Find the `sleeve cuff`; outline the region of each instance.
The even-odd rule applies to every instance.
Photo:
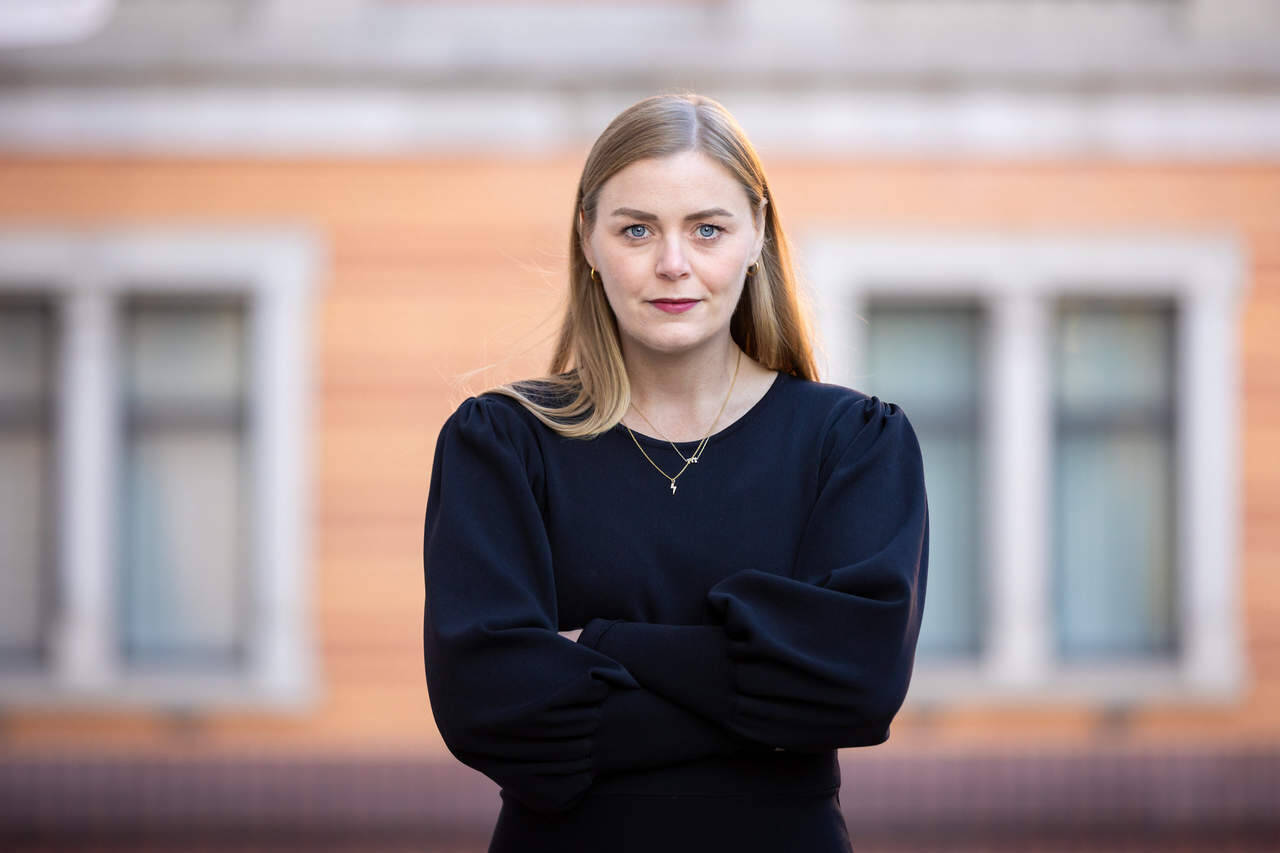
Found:
[[[593,769],[597,775],[629,770],[637,770],[663,766],[713,755],[734,755],[754,748],[754,744],[689,711],[645,689],[612,688],[602,704],[599,726],[595,736],[592,759]]]
[[[578,639],[593,644],[593,648],[623,665],[642,686],[721,725],[727,724],[734,709],[732,673],[726,635],[722,627],[710,625],[679,626],[618,620],[592,620]]]
[[[590,648],[602,651],[599,647],[600,641],[606,631],[623,620],[612,620],[597,618],[592,618],[584,627],[578,637],[577,642]]]

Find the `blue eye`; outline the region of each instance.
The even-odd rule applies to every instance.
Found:
[[[708,224],[703,224],[699,226],[699,235],[709,239],[718,235],[719,231],[724,230],[719,226]],[[711,233],[705,233],[700,229],[712,229]]]
[[[639,228],[647,228],[647,226],[639,224],[634,224],[625,227],[624,231],[628,236],[639,239],[644,235],[642,234],[638,234],[632,233],[632,229]]]

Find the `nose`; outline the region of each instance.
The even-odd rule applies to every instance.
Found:
[[[663,241],[655,273],[660,277],[671,280],[676,280],[686,277],[690,274],[690,268],[680,240],[679,235],[669,235]]]

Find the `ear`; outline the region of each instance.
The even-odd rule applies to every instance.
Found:
[[[585,215],[580,208],[577,232],[580,246],[587,261],[593,268],[595,264],[590,248],[588,236],[585,232]]]
[[[765,208],[768,203],[768,198],[762,198],[760,203],[753,212],[756,237],[753,245],[752,258],[759,258],[762,251],[763,243],[765,238],[766,222],[766,213]]]

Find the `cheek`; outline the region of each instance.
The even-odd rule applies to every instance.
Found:
[[[614,287],[619,290],[637,290],[648,291],[656,277],[654,258],[643,252],[627,252],[609,255],[602,259],[610,272]]]
[[[709,285],[714,285],[728,289],[742,284],[745,273],[745,263],[742,258],[736,255],[730,256],[725,255],[716,257],[707,261],[701,272],[704,279]]]

